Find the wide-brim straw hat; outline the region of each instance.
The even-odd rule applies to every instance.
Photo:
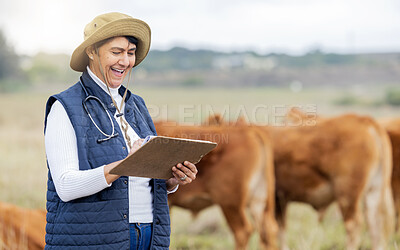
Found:
[[[151,31],[149,26],[144,21],[133,18],[128,15],[116,12],[113,12],[100,15],[96,17],[88,24],[86,26],[84,30],[84,41],[76,48],[71,57],[70,66],[74,71],[82,72],[86,70],[86,67],[89,63],[89,59],[85,51],[87,47],[103,40],[114,37],[123,36],[134,36],[138,41],[137,47],[135,52],[136,56],[135,67],[147,56],[150,48],[151,38]]]

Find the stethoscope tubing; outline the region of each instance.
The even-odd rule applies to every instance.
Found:
[[[85,93],[86,97],[83,101],[83,106],[87,114],[92,122],[100,133],[106,137],[106,138],[101,139],[97,139],[98,144],[99,143],[104,142],[109,140],[112,138],[119,136],[118,132],[115,132],[115,128],[114,123],[109,112],[107,108],[101,100],[97,97],[89,94],[84,84],[82,77],[80,77],[80,84],[83,89]],[[94,99],[100,103],[102,107],[105,111],[112,125],[112,134],[107,134],[103,131],[101,130],[92,117],[86,105],[86,101],[89,99]],[[149,129],[151,130],[151,129],[147,123],[146,119],[145,119],[137,106],[135,102],[133,103],[134,107],[137,111],[137,112],[141,117]],[[123,114],[117,114],[117,116],[121,116]]]
[[[115,130],[115,126],[110,114],[107,108],[104,104],[98,97],[91,95],[90,96],[86,89],[84,85],[82,77],[80,79],[80,83],[85,92],[86,96],[82,103],[83,107],[91,121],[99,132],[107,138],[97,139],[98,144],[99,143],[104,142],[110,140],[110,139],[118,136],[119,135]],[[112,134],[108,134],[101,130],[100,128],[94,120],[91,115],[86,105],[86,103],[89,99],[93,99],[97,101],[101,105],[103,109],[107,114],[107,115],[112,127]]]

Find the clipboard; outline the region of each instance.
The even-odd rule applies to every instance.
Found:
[[[204,156],[216,147],[217,143],[208,141],[177,138],[162,136],[153,136],[142,146],[135,152],[124,160],[110,171],[110,173],[125,176],[132,176],[153,178],[160,179],[168,179],[172,177],[172,167],[185,161],[189,161],[195,164],[199,162],[203,156]]]

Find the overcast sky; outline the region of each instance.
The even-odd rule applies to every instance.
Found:
[[[394,0],[143,0],[139,1],[135,0],[0,0],[0,27],[4,32],[8,41],[20,54],[33,54],[39,51],[71,53],[83,40],[83,29],[96,15],[112,11],[118,11],[146,21],[152,29],[152,49],[167,49],[174,46],[183,46],[193,49],[201,48],[228,51],[254,50],[260,53],[279,52],[298,54],[304,53],[312,49],[319,48],[326,52],[349,53],[374,52],[400,52],[400,0]]]

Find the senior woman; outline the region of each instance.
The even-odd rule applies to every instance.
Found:
[[[167,194],[176,191],[179,184],[184,185],[196,179],[197,170],[194,164],[186,161],[171,168],[174,177],[166,180],[121,176],[110,174],[110,170],[140,147],[143,138],[149,135],[156,135],[156,131],[148,111],[142,98],[132,93],[122,85],[124,79],[147,55],[150,45],[150,28],[145,22],[120,13],[107,13],[97,17],[84,28],[84,41],[72,54],[70,65],[73,70],[83,72],[78,83],[66,90],[49,98],[46,108],[45,131],[45,143],[48,169],[46,249],[169,249],[170,223]]]

